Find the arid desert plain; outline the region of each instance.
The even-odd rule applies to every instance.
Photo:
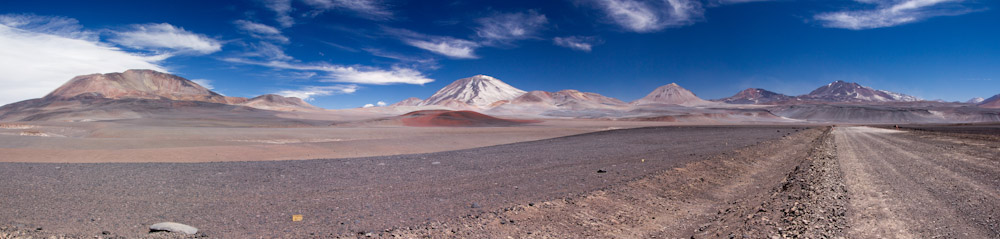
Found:
[[[955,103],[914,100],[848,82],[835,82],[802,96],[769,96],[751,88],[728,99],[707,101],[674,83],[665,85],[631,104],[593,93],[522,91],[489,76],[476,76],[456,81],[425,100],[416,99],[379,107],[325,110],[296,98],[269,95],[248,99],[220,95],[184,78],[148,70],[132,70],[121,73],[78,76],[44,97],[0,107],[0,176],[0,238],[352,238],[356,237],[411,238],[991,238],[1000,236],[1000,127],[995,97],[983,103]],[[179,223],[186,227],[161,227],[163,222]]]

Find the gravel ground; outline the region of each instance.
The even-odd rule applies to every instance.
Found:
[[[164,221],[175,221],[201,228],[201,236],[234,238],[283,237],[324,237],[337,235],[378,232],[404,225],[423,225],[500,211],[511,206],[573,197],[620,184],[770,140],[779,139],[801,128],[777,126],[648,127],[647,128],[607,131],[545,140],[438,153],[364,158],[266,162],[52,164],[22,163],[0,163],[0,174],[6,177],[0,184],[0,225],[11,225],[2,230],[39,235],[66,235],[72,237],[148,237],[148,225]],[[291,215],[303,214],[303,221],[292,222]]]
[[[843,237],[846,226],[846,215],[848,199],[846,187],[839,163],[836,157],[836,147],[834,138],[829,127],[823,134],[815,138],[809,143],[807,156],[799,159],[792,170],[782,179],[780,184],[763,194],[749,194],[745,197],[732,202],[730,207],[720,210],[717,216],[696,235],[700,237],[715,238],[833,238]]]
[[[996,150],[1000,142],[958,138],[929,134],[863,127],[847,127],[834,130],[838,148],[837,152],[850,194],[850,204],[848,214],[849,228],[848,237],[855,238],[1000,238],[1000,150]]]
[[[978,134],[961,134],[969,128],[950,129],[944,126],[935,126],[933,131],[906,131],[867,127],[835,127],[829,134],[814,141],[810,156],[784,178],[784,182],[766,195],[752,195],[733,202],[733,206],[720,211],[719,216],[704,228],[706,232],[698,235],[713,238],[908,238],[1000,238],[1000,142]]]

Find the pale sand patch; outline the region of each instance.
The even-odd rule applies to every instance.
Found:
[[[436,152],[465,149],[559,137],[599,131],[649,126],[678,125],[677,123],[653,122],[628,122],[593,120],[551,120],[542,123],[515,127],[412,127],[390,126],[278,128],[227,127],[150,126],[109,122],[67,123],[40,126],[72,133],[67,137],[29,137],[0,134],[0,162],[90,163],[113,162],[204,162],[293,160],[332,158],[347,158]]]

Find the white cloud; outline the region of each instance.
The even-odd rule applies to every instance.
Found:
[[[602,10],[611,21],[629,31],[642,33],[658,31],[670,27],[676,27],[689,25],[702,18],[704,10],[699,1],[693,0],[594,0],[596,6]]]
[[[590,52],[593,46],[597,45],[602,43],[602,41],[595,37],[573,36],[567,37],[554,37],[553,41],[556,45],[573,49],[581,51]]]
[[[214,89],[214,87],[211,80],[203,79],[191,79],[191,81],[207,89],[212,90]]]
[[[221,50],[221,42],[203,35],[194,33],[166,23],[160,23],[158,24],[140,24],[132,25],[128,31],[114,32],[114,36],[110,41],[127,47],[141,50],[162,51],[174,54],[209,54]]]
[[[366,108],[379,107],[383,107],[389,105],[386,102],[382,101],[378,101],[377,103],[373,104],[366,104],[361,108]]]
[[[449,37],[428,35],[404,29],[390,28],[382,28],[386,33],[396,37],[405,43],[409,45],[451,58],[458,59],[472,59],[479,58],[475,55],[474,51],[482,45],[472,41]]]
[[[773,0],[714,0],[709,2],[711,3],[709,4],[736,4],[743,3],[758,2],[771,1],[775,1]]]
[[[330,82],[338,82],[379,85],[402,84],[416,84],[421,85],[435,81],[426,77],[420,72],[412,69],[395,67],[388,69],[381,69],[369,67],[357,66],[344,66],[321,63],[317,64],[305,64],[283,61],[256,61],[239,58],[225,58],[224,60],[230,62],[263,66],[282,69],[305,71],[310,71],[323,72],[327,74],[324,78]]]
[[[266,7],[271,10],[276,14],[276,20],[282,27],[286,28],[290,27],[295,23],[294,19],[289,15],[292,10],[291,0],[265,0],[264,2]]]
[[[244,20],[238,20],[233,23],[240,29],[244,31],[251,36],[262,39],[274,41],[285,44],[289,43],[289,39],[285,36],[281,34],[283,33],[277,28],[262,24],[248,21]]]
[[[839,28],[855,30],[861,30],[896,26],[919,21],[930,17],[941,16],[959,15],[970,12],[970,10],[956,5],[960,0],[856,0],[856,2],[867,4],[873,4],[877,5],[876,9],[868,10],[851,10],[818,14],[814,18],[822,22],[823,26],[831,28]]]
[[[525,12],[497,14],[493,16],[477,19],[479,26],[476,28],[477,36],[484,39],[489,42],[494,42],[507,43],[511,41],[532,38],[548,23],[547,17],[534,11],[529,11]]]
[[[403,41],[409,45],[432,52],[452,58],[461,59],[474,59],[478,58],[474,52],[480,45],[477,43],[471,41],[446,37],[436,37],[436,38],[425,40],[409,39]]]
[[[324,96],[340,94],[349,94],[354,93],[358,89],[358,85],[334,85],[332,86],[315,86],[303,87],[302,89],[292,90],[283,90],[275,93],[275,94],[287,97],[294,97],[302,99],[308,101],[314,100],[314,97],[320,96]]]
[[[90,41],[98,41],[99,37],[98,33],[84,30],[77,19],[55,16],[42,16],[27,14],[8,14],[6,15],[0,15],[0,25],[5,25],[9,27],[16,28],[31,32],[36,32],[65,37],[66,38],[87,40]]]
[[[149,69],[166,72],[168,71],[158,64],[165,56],[145,56],[137,55],[97,42],[85,31],[74,32],[69,29],[83,29],[77,26],[70,26],[77,21],[67,18],[51,17],[52,23],[39,22],[30,24],[19,24],[8,21],[0,22],[0,73],[0,85],[0,105],[28,99],[41,97],[60,86],[75,76],[97,73],[121,72],[128,69]],[[1,18],[9,20],[11,16],[5,15]],[[44,16],[31,21],[39,21]],[[28,29],[18,29],[24,26]]]
[[[246,44],[247,51],[242,53],[242,55],[248,57],[261,58],[269,60],[289,61],[295,59],[292,57],[287,55],[281,47],[271,43],[262,41],[262,42]]]
[[[312,13],[315,15],[327,10],[344,9],[358,13],[359,16],[374,20],[387,20],[393,18],[393,13],[389,10],[385,4],[378,0],[304,0],[305,3],[318,9],[318,12]]]

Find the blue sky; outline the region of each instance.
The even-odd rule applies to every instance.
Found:
[[[252,1],[6,1],[0,4],[0,84],[0,104],[40,97],[76,75],[139,68],[162,70],[201,82],[226,95],[250,97],[270,92],[306,98],[313,104],[327,108],[350,108],[380,102],[392,103],[410,97],[425,98],[453,80],[480,74],[491,75],[524,90],[578,89],[630,101],[641,97],[658,86],[675,82],[706,99],[724,98],[750,86],[792,95],[803,94],[837,79],[931,99],[958,101],[1000,94],[1000,18],[995,0],[857,0],[851,1],[649,0],[456,1],[344,0],[264,0]]]

